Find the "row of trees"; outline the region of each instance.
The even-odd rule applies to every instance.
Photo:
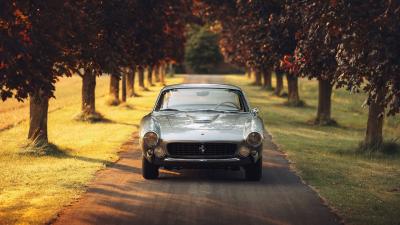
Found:
[[[318,80],[319,86],[318,108],[315,123],[323,125],[332,124],[331,111],[331,95],[333,87],[342,87],[354,92],[365,91],[368,96],[366,103],[369,107],[369,111],[366,134],[364,142],[366,146],[379,147],[383,141],[382,132],[384,114],[391,116],[400,111],[400,2],[395,0],[359,0],[355,1],[337,0],[328,1],[308,0],[303,1],[289,0],[277,1],[241,0],[236,1],[228,0],[213,1],[209,0],[196,0],[195,8],[197,13],[214,27],[218,27],[221,33],[220,48],[226,59],[233,63],[253,70],[255,74],[255,83],[261,85],[262,79],[264,88],[271,89],[271,71],[275,70],[277,77],[277,93],[279,95],[282,84],[282,71],[286,72],[288,83],[288,95],[289,103],[293,105],[301,104],[298,92],[297,77],[305,77]]]
[[[49,98],[54,97],[55,85],[59,77],[77,74],[82,77],[82,119],[89,118],[96,114],[95,103],[95,97],[96,77],[104,73],[111,74],[110,91],[110,103],[118,104],[119,81],[122,77],[123,87],[127,87],[125,95],[130,96],[134,95],[133,85],[137,69],[139,85],[144,89],[144,69],[148,68],[151,75],[154,70],[156,79],[164,77],[157,76],[167,63],[182,60],[184,53],[185,34],[184,36],[185,25],[191,18],[192,1],[180,0],[159,1],[155,0],[122,0],[108,1],[86,0],[53,0],[49,1],[21,0],[5,0],[0,2],[0,93],[2,100],[14,97],[19,100],[30,99],[30,123],[28,138],[36,144],[48,144],[47,129],[47,115]],[[152,84],[152,76],[148,76],[148,82]]]

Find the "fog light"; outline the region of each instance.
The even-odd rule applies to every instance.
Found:
[[[161,147],[157,147],[154,151],[155,156],[159,158],[162,158],[166,156],[166,151]]]
[[[245,157],[249,156],[250,153],[250,149],[245,146],[241,146],[239,150],[239,155],[243,157]]]

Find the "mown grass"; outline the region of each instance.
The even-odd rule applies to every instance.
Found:
[[[5,102],[0,102],[0,131],[6,128],[11,127],[29,118],[29,101],[20,102],[15,99],[9,99]],[[73,86],[73,87],[77,86],[78,87],[77,83],[79,83],[79,77],[74,77],[71,79],[62,79],[62,82],[57,83],[57,91],[55,94],[55,100],[54,98],[50,100],[49,111],[50,112],[63,108],[65,105],[74,104],[80,99],[78,95],[80,89],[70,88],[69,87]],[[104,81],[109,79],[105,76],[97,78],[99,82],[97,84],[96,93],[96,97],[103,97],[107,94],[105,90],[107,90],[109,83]]]
[[[80,111],[81,87],[81,78],[75,77],[62,79],[57,83],[56,92],[56,99],[50,101],[50,111],[48,120],[49,140],[54,144],[52,154],[44,156],[36,156],[22,153],[22,147],[25,143],[28,129],[26,103],[17,103],[13,101],[0,102],[0,117],[12,115],[15,120],[2,120],[2,124],[12,124],[16,121],[22,121],[12,128],[4,130],[0,133],[0,224],[42,224],[49,220],[63,207],[79,196],[93,177],[95,172],[116,160],[119,146],[130,138],[131,133],[138,129],[138,124],[141,117],[151,110],[160,86],[149,88],[153,91],[140,93],[141,97],[128,99],[127,103],[116,107],[106,105],[109,77],[105,76],[97,79],[96,100],[97,109],[109,122],[89,123],[75,121],[74,116]],[[172,78],[167,80],[168,84],[181,82],[182,78]]]
[[[253,107],[258,107],[267,129],[272,134],[274,139],[287,154],[295,169],[306,182],[317,189],[321,196],[326,199],[329,205],[335,208],[348,224],[398,225],[400,221],[400,153],[392,155],[361,153],[357,152],[358,145],[364,136],[367,118],[367,109],[361,107],[366,97],[362,94],[350,94],[344,90],[335,90],[332,99],[332,115],[339,125],[335,127],[326,127],[314,126],[307,122],[314,118],[316,112],[317,98],[317,81],[300,80],[300,96],[306,103],[306,107],[298,108],[285,106],[286,99],[274,96],[272,92],[260,91],[259,87],[251,86],[249,80],[243,76],[227,76],[225,82],[243,87]],[[386,140],[392,140],[400,137],[400,116],[385,119],[384,134]]]

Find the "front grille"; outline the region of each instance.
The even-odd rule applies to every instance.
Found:
[[[167,145],[167,149],[170,156],[175,157],[185,157],[189,158],[193,157],[200,158],[214,158],[230,157],[234,155],[237,149],[237,145],[230,143],[170,143]]]

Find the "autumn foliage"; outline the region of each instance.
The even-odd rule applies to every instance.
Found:
[[[191,1],[181,0],[162,1],[152,0],[126,0],[108,1],[86,0],[73,1],[67,0],[37,1],[4,0],[0,4],[0,95],[3,100],[14,97],[22,101],[30,96],[30,129],[28,138],[34,142],[47,143],[47,119],[48,101],[53,95],[58,77],[79,74],[82,78],[82,115],[97,115],[95,108],[95,96],[96,77],[107,72],[117,82],[111,82],[111,86],[119,83],[119,79],[127,71],[135,71],[137,66],[141,68],[164,64],[173,61],[181,61],[183,57],[185,39],[184,30],[187,21],[191,19]]]
[[[317,79],[319,83],[319,95],[317,115],[314,123],[321,125],[331,125],[336,123],[331,117],[331,100],[332,88],[346,88],[352,92],[365,91],[368,96],[366,103],[370,108],[366,136],[364,143],[369,146],[379,146],[383,140],[382,134],[383,118],[385,114],[393,115],[399,112],[400,108],[399,46],[400,32],[400,7],[398,1],[388,0],[347,1],[343,0],[325,1],[310,0],[302,1],[287,0],[283,1],[253,1],[247,0],[227,1],[196,0],[195,4],[199,15],[209,23],[213,23],[221,27],[221,36],[220,47],[226,59],[235,64],[252,68],[256,73],[255,80],[256,84],[261,84],[260,72],[264,73],[264,80],[269,79],[267,75],[272,69],[285,71],[288,79],[289,97],[289,102],[294,99],[299,100],[297,81],[297,77],[306,77],[310,79]]]

